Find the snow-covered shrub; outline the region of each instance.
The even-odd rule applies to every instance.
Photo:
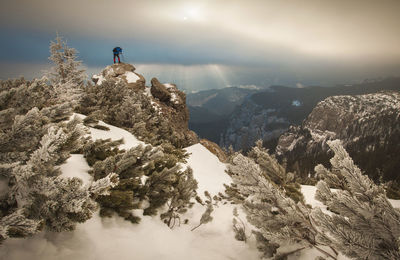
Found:
[[[317,184],[317,189],[316,198],[325,204],[332,213],[328,215],[320,210],[313,211],[313,217],[324,232],[321,236],[321,239],[330,240],[333,246],[349,257],[359,259],[400,259],[400,210],[393,207],[387,198],[383,186],[378,186],[366,175],[362,174],[361,170],[357,167],[342,146],[338,140],[328,142],[328,144],[335,154],[330,161],[332,166],[330,171],[321,165],[315,167],[316,173],[325,179]],[[340,183],[340,189],[332,192],[327,184],[332,182]]]
[[[7,162],[24,161],[28,160],[30,154],[39,147],[40,140],[47,130],[45,126],[51,123],[49,119],[41,114],[37,107],[30,109],[25,115],[18,115],[13,122],[11,129],[4,129],[0,135],[0,151],[1,153],[0,158],[1,162]]]
[[[241,219],[239,215],[236,206],[233,211],[233,215],[234,217],[232,222],[234,233],[235,231],[235,239],[239,240],[237,241],[242,241],[246,242],[248,238],[248,236],[246,232],[246,226],[242,219]]]
[[[1,198],[0,202],[1,208],[0,232],[1,234],[0,241],[10,237],[19,237],[33,234],[42,228],[54,231],[72,230],[77,223],[89,219],[96,205],[93,199],[101,194],[105,194],[109,188],[115,186],[118,180],[117,176],[113,173],[89,186],[83,186],[81,180],[77,178],[64,178],[60,176],[59,165],[67,159],[71,151],[78,149],[81,144],[81,139],[84,132],[76,118],[66,123],[51,123],[49,119],[43,121],[37,108],[31,110],[24,116],[17,118],[10,133],[5,133],[17,144],[17,150],[24,155],[20,161],[17,157],[7,158],[2,158],[1,172],[8,185],[8,190]],[[22,145],[17,141],[21,138],[26,138],[26,143]],[[33,141],[28,141],[31,134]],[[28,127],[33,126],[34,131]],[[13,163],[4,163],[9,161]],[[25,149],[24,153],[21,149]]]
[[[193,171],[190,167],[183,172],[178,172],[176,175],[176,180],[173,184],[173,188],[168,196],[171,199],[167,202],[168,210],[160,215],[160,216],[168,226],[172,228],[176,225],[176,220],[180,225],[180,214],[184,214],[194,203],[190,200],[196,196],[197,182],[193,176]]]
[[[79,112],[97,120],[103,120],[103,121],[125,129],[133,134],[141,140],[154,145],[159,145],[162,143],[168,142],[172,144],[176,147],[183,147],[182,140],[167,120],[164,119],[154,108],[149,98],[144,92],[135,90],[126,86],[123,82],[109,79],[100,85],[88,85],[85,89],[78,110]]]
[[[27,81],[22,78],[3,81],[0,81],[0,129],[7,129],[11,128],[15,115],[23,115],[36,106],[40,110],[49,105],[53,105],[50,100],[53,95],[53,88],[47,85],[47,78],[44,77],[40,79],[35,79],[31,81]]]
[[[90,138],[82,148],[82,152],[89,166],[93,166],[97,161],[102,161],[106,159],[107,157],[116,155],[117,154],[122,152],[122,151],[118,149],[118,145],[122,145],[123,141],[122,139],[111,141],[111,139],[99,139],[93,142]]]
[[[273,164],[270,169],[271,173],[267,175],[257,163],[252,159],[239,154],[233,156],[232,162],[228,167],[228,172],[236,185],[236,189],[244,199],[243,206],[249,222],[258,229],[259,234],[264,238],[258,241],[264,240],[267,245],[263,246],[267,251],[263,252],[266,255],[272,254],[274,245],[286,245],[289,243],[296,244],[301,248],[314,247],[328,256],[335,258],[336,256],[335,252],[328,252],[323,247],[330,247],[328,242],[320,239],[320,231],[310,217],[311,209],[304,204],[303,199],[296,202],[286,195],[285,189],[271,181],[269,176],[282,176],[281,168]],[[265,160],[273,163],[274,160],[266,158]],[[269,156],[268,154],[263,156]]]
[[[168,203],[168,210],[160,215],[165,220],[169,226],[173,226],[174,220],[179,219],[179,214],[184,213],[191,204],[190,199],[196,195],[195,191],[198,183],[194,180],[191,168],[181,172],[178,162],[183,160],[184,154],[179,150],[168,144],[156,147],[150,145],[144,146],[140,145],[123,152],[113,149],[114,142],[97,141],[84,147],[85,153],[91,154],[96,153],[88,157],[95,161],[91,173],[95,180],[103,177],[112,172],[118,174],[120,181],[119,185],[113,188],[108,196],[101,196],[97,199],[102,207],[100,212],[102,216],[110,216],[115,212],[126,219],[134,223],[138,222],[140,218],[132,214],[131,210],[140,208],[144,209],[144,215],[155,215],[160,207]]]
[[[26,217],[23,209],[19,209],[7,215],[3,213],[0,220],[0,243],[6,239],[12,237],[26,237],[34,234],[38,232],[42,226],[42,221],[38,220],[29,219]]]
[[[267,149],[264,148],[262,144],[262,140],[258,140],[253,148],[249,152],[247,156],[255,161],[259,166],[265,176],[274,183],[278,185],[284,189],[285,195],[297,202],[301,201],[304,202],[304,197],[300,189],[300,184],[295,182],[294,174],[286,172],[284,167],[280,164],[278,162],[274,156],[269,154]]]
[[[16,115],[10,128],[1,129],[0,136],[0,162],[5,162],[26,161],[32,152],[38,148],[41,140],[50,125],[57,122],[62,118],[64,119],[69,117],[72,113],[71,109],[63,105],[56,105],[44,108],[41,110],[35,107],[30,110],[24,115]],[[66,124],[64,122],[65,131],[75,131],[78,122],[76,120],[72,120]],[[75,132],[70,132],[71,135],[78,134]]]

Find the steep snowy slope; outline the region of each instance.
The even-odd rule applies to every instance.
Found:
[[[36,260],[67,260],[72,259],[77,260],[130,259],[151,260],[155,259],[182,260],[190,259],[199,260],[207,260],[242,259],[251,260],[260,259],[260,255],[256,247],[254,236],[250,236],[246,243],[235,240],[232,225],[232,212],[235,205],[219,203],[212,213],[213,221],[203,225],[193,231],[190,230],[199,224],[201,216],[205,210],[204,206],[197,203],[181,218],[189,220],[188,224],[182,224],[171,229],[160,220],[159,216],[142,216],[141,224],[132,224],[117,216],[110,218],[100,218],[97,213],[88,221],[77,226],[76,230],[71,232],[55,233],[41,233],[27,239],[8,239],[0,248],[0,259],[15,260],[25,259]],[[198,183],[198,194],[203,197],[204,191],[210,192],[212,196],[224,191],[223,184],[231,184],[231,179],[225,172],[226,165],[220,162],[217,157],[200,144],[196,144],[185,149],[190,155],[184,167],[190,166]],[[73,154],[61,168],[65,177],[80,177],[88,184],[93,178],[87,173],[90,168],[81,154]],[[136,137],[122,129],[100,122],[100,124],[108,127],[111,131],[106,131],[90,128],[89,133],[93,139],[104,138],[118,139],[123,138],[125,142],[122,146],[127,149],[140,144]],[[322,206],[314,198],[315,186],[303,186],[302,190],[308,203],[314,206]],[[313,259],[320,254],[315,250],[302,250],[300,255],[293,255],[288,259]],[[240,218],[245,221],[249,236],[252,228],[245,220],[245,216],[239,208]],[[399,201],[391,201],[395,206],[400,207]],[[142,210],[136,210],[138,214]]]
[[[215,206],[212,214],[214,221],[203,225],[193,231],[190,230],[199,224],[201,216],[205,210],[204,206],[197,203],[182,217],[189,220],[188,224],[184,224],[172,230],[160,220],[159,216],[143,216],[140,224],[135,225],[116,216],[109,218],[100,218],[97,213],[88,221],[78,225],[75,231],[68,233],[43,233],[27,239],[10,239],[6,241],[0,250],[0,259],[18,260],[23,259],[77,259],[101,259],[175,259],[258,259],[259,254],[252,240],[247,244],[235,240],[232,228],[232,211],[234,206],[230,204]],[[224,191],[223,183],[231,183],[230,177],[225,173],[225,165],[218,161],[217,157],[200,144],[196,144],[187,148],[190,156],[186,165],[193,168],[194,174],[199,183],[198,195],[202,195],[206,189],[212,196]],[[93,178],[86,172],[90,169],[82,155],[76,154],[71,156],[61,168],[64,176],[69,177],[81,177],[87,184]],[[125,142],[121,148],[130,148],[141,143],[132,135],[122,129],[100,122],[100,124],[109,127],[111,131],[106,131],[90,128],[90,134],[93,139],[106,138],[116,139],[123,138]]]

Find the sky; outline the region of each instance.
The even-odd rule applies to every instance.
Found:
[[[183,89],[191,90],[241,85],[328,85],[360,81],[369,78],[400,76],[400,1],[396,0],[188,0],[71,0],[67,1],[53,0],[2,0],[0,4],[0,78],[38,76],[48,65],[48,45],[57,32],[65,38],[70,46],[78,49],[80,58],[88,69],[88,73],[96,73],[112,62],[112,47],[121,46],[124,51],[124,60],[136,66],[138,73],[144,74],[146,79],[156,75],[163,81],[172,81]]]

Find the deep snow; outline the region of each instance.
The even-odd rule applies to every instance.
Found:
[[[201,226],[194,231],[190,231],[193,227],[197,226],[205,207],[197,203],[181,218],[188,219],[190,223],[177,226],[172,230],[160,220],[159,216],[143,216],[140,224],[136,225],[126,221],[117,216],[110,218],[100,218],[97,211],[91,219],[84,223],[78,224],[76,230],[71,232],[55,233],[42,232],[30,238],[24,239],[8,239],[0,248],[0,259],[15,260],[25,259],[36,260],[48,260],[52,259],[63,260],[71,259],[78,260],[134,259],[147,260],[159,259],[172,260],[206,260],[259,259],[260,255],[255,246],[254,236],[250,236],[247,243],[240,242],[234,239],[234,233],[232,227],[233,210],[236,205],[219,203],[212,213],[213,221]],[[223,184],[231,184],[231,179],[225,172],[226,165],[220,162],[217,157],[200,144],[196,144],[185,149],[190,155],[184,167],[190,166],[198,183],[198,193],[201,197],[206,190],[215,195],[224,191]],[[93,139],[108,138],[115,140],[123,138],[124,142],[119,148],[127,149],[143,143],[127,131],[99,121],[99,124],[109,127],[110,131],[89,128],[89,132]],[[88,173],[89,167],[82,155],[74,154],[61,166],[62,176],[67,177],[78,177],[83,179],[84,183],[92,182],[92,178]],[[324,207],[321,203],[314,199],[316,187],[303,185],[302,190],[307,203],[313,206]],[[291,255],[290,259],[314,259],[319,253],[315,250],[303,250],[300,255]],[[246,221],[243,212],[239,209],[240,218],[245,221],[249,236],[252,228]],[[392,201],[395,207],[400,207],[400,201]]]
[[[255,247],[254,239],[247,244],[234,240],[234,233],[232,229],[233,205],[229,204],[216,206],[212,214],[214,221],[201,226],[194,231],[190,231],[193,227],[197,226],[205,207],[197,203],[181,219],[189,219],[189,223],[178,226],[171,230],[158,217],[143,216],[140,225],[134,225],[117,216],[105,219],[99,218],[97,211],[92,218],[84,223],[78,224],[76,230],[71,232],[55,233],[42,233],[26,239],[8,239],[0,249],[0,259],[15,260],[23,259],[38,260],[56,259],[60,260],[75,259],[73,260],[138,259],[142,260],[161,259],[181,260],[192,259],[197,260],[222,259],[259,259],[259,253]],[[202,195],[206,189],[213,195],[224,191],[223,183],[231,183],[230,177],[225,172],[225,166],[210,152],[199,143],[186,149],[191,154],[185,167],[189,166],[193,169],[194,175],[199,183],[198,194]],[[126,142],[119,147],[126,149],[143,143],[125,130],[100,122],[100,124],[109,127],[110,131],[89,128],[92,139],[107,138],[114,140],[122,138]],[[61,167],[63,177],[81,177],[85,184],[93,179],[87,172],[90,168],[82,156],[77,154],[71,156]],[[242,219],[245,218],[242,212]]]

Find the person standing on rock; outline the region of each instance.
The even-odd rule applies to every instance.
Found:
[[[115,64],[116,62],[116,58],[115,60],[116,56],[118,59],[118,63],[121,63],[120,60],[119,54],[122,54],[122,48],[120,47],[116,47],[113,49],[114,59],[113,57],[114,63]]]

